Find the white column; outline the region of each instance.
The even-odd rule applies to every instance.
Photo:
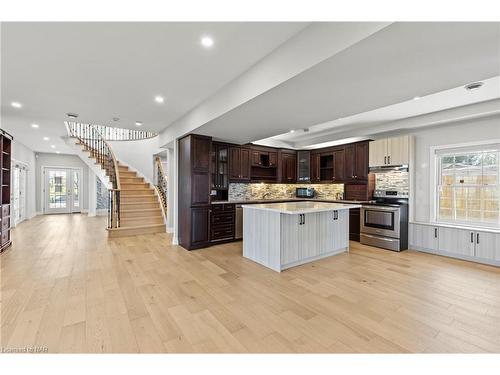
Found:
[[[89,168],[88,173],[89,173],[88,184],[88,216],[96,216],[97,196],[97,191],[96,187],[97,183],[96,177],[97,178],[96,174]]]
[[[169,233],[173,233],[172,244],[178,245],[178,227],[177,196],[177,153],[178,151],[176,141],[171,144],[172,147],[167,148],[168,153],[167,160],[167,182],[168,188],[167,207],[167,230]]]

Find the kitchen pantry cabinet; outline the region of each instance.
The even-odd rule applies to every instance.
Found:
[[[189,250],[197,248],[205,247],[209,244],[210,238],[210,163],[211,137],[196,135],[189,135],[182,138],[178,141],[178,162],[179,178],[178,176],[179,206],[178,218],[179,224],[179,244],[183,247]]]
[[[235,146],[231,146],[229,150],[229,178],[231,182],[250,182],[250,149],[243,147]]]
[[[500,265],[500,233],[439,225],[433,225],[410,223],[410,248],[453,257],[463,258],[485,263]]]
[[[369,167],[390,166],[405,165],[409,165],[409,150],[411,141],[410,136],[403,136],[399,137],[388,138],[370,142],[369,155]]]

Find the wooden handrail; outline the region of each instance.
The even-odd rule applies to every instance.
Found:
[[[116,180],[116,189],[112,189],[115,190],[121,190],[121,186],[120,182],[119,173],[118,162],[111,147],[107,141],[103,137],[102,139],[108,148],[111,154],[111,155],[114,165]]]

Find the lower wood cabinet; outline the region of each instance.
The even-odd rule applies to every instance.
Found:
[[[486,263],[500,266],[500,233],[439,225],[431,225],[414,223],[410,223],[410,248],[442,255]]]
[[[210,207],[201,207],[197,208],[191,208],[191,221],[190,225],[191,229],[191,248],[203,247],[209,244],[210,236],[209,230],[210,214]]]
[[[212,243],[217,242],[234,240],[235,234],[235,204],[224,204],[212,204],[210,222],[210,240]]]

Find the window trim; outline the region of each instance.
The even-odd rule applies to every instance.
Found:
[[[468,224],[465,222],[458,222],[454,221],[452,222],[438,221],[438,202],[437,204],[438,196],[438,191],[439,171],[440,173],[439,164],[438,151],[457,148],[478,147],[493,145],[497,146],[500,142],[500,139],[490,139],[492,140],[481,141],[477,141],[455,144],[432,146],[430,148],[430,156],[429,160],[430,178],[429,194],[430,202],[430,222],[436,224],[476,228],[492,229],[498,229],[500,225],[490,225],[478,223],[472,223]]]

